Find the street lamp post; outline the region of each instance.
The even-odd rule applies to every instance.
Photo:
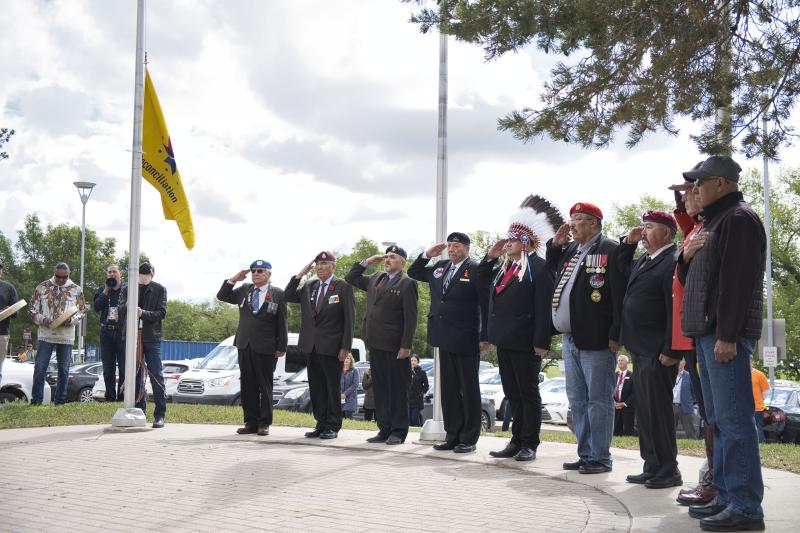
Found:
[[[82,292],[84,287],[84,266],[85,244],[85,224],[86,204],[96,184],[91,182],[85,182],[79,181],[73,183],[78,190],[82,206],[81,244],[80,263],[80,286]],[[78,333],[78,357],[85,356],[84,351],[84,345],[85,327],[86,321],[84,316],[79,324]]]

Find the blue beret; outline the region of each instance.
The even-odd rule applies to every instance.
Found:
[[[267,261],[263,260],[256,260],[251,263],[250,268],[251,269],[258,268],[262,268],[267,270],[271,270],[272,269],[272,265]]]

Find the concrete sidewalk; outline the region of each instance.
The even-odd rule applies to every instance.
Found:
[[[477,453],[464,455],[434,451],[430,446],[412,443],[419,435],[411,433],[408,443],[394,447],[363,442],[371,433],[343,430],[336,441],[303,438],[304,428],[272,427],[270,437],[236,436],[234,426],[169,424],[162,430],[108,431],[108,426],[74,426],[0,431],[3,464],[0,474],[5,491],[0,501],[0,529],[11,531],[75,530],[88,531],[235,531],[239,530],[312,531],[700,531],[699,526],[674,499],[679,489],[653,490],[624,482],[625,475],[642,471],[637,451],[614,450],[614,471],[608,474],[586,475],[561,470],[562,462],[575,460],[575,445],[542,442],[536,462],[524,463],[490,458],[488,451],[504,447],[505,439],[481,436]],[[765,509],[768,531],[796,531],[800,513],[795,492],[800,476],[765,468]],[[687,483],[695,480],[702,460],[680,456],[680,467]]]

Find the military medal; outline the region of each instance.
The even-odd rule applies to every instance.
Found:
[[[595,303],[601,302],[602,296],[600,292],[601,291],[594,289],[596,290],[593,290],[590,296],[591,300]]]
[[[592,288],[597,289],[604,287],[605,282],[604,275],[600,273],[596,273],[598,274],[593,274],[590,278],[589,283]]]

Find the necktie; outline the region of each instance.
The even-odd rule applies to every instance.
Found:
[[[318,314],[321,308],[324,296],[327,284],[327,282],[321,282],[319,288],[318,296],[316,304],[316,311]]]
[[[624,372],[620,371],[618,374],[618,380],[616,390],[616,400],[617,402],[621,401],[621,389],[625,374]]]
[[[389,279],[389,275],[387,274],[383,274],[382,278],[381,278],[376,286],[379,289],[386,285]]]
[[[644,261],[642,261],[639,267],[639,271],[640,270],[646,266],[652,259],[652,257],[648,255],[646,255]]]
[[[443,291],[444,293],[447,289],[454,275],[455,271],[456,270],[455,265],[451,265],[450,270],[449,268],[448,273],[443,283]]]
[[[497,294],[502,292],[513,276],[519,272],[520,267],[519,263],[515,262],[507,271],[499,285],[494,288]]]
[[[573,255],[568,264],[562,273],[561,277],[558,284],[555,289],[553,296],[552,303],[553,309],[558,308],[563,290],[570,278],[577,264],[581,254],[577,249],[574,255]]]
[[[260,289],[256,288],[253,292],[251,306],[252,312],[254,315],[257,314],[260,308]]]

